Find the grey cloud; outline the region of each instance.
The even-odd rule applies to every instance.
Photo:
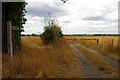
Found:
[[[105,18],[101,16],[94,16],[90,17],[86,17],[82,19],[84,20],[88,20],[93,21],[101,21],[105,20]]]
[[[54,2],[54,5],[57,6],[63,6],[63,4],[60,0],[60,2]]]
[[[109,14],[112,14],[115,10],[116,12],[116,9],[111,7],[111,5],[106,7],[101,8],[100,12],[98,9],[99,16],[96,15],[98,14],[93,13],[93,15],[87,14],[86,15],[87,17],[82,16],[83,17],[82,20],[86,22],[87,21],[91,21],[86,23],[82,26],[79,26],[79,24],[75,26],[72,27],[71,25],[69,26],[72,22],[72,20],[81,21],[81,18],[82,17],[79,17],[80,16],[82,15],[79,13],[83,12],[84,14],[85,8],[81,8],[76,11],[78,11],[78,17],[76,16],[75,17],[71,17],[71,19],[69,20],[64,20],[64,17],[62,22],[61,20],[61,23],[63,23],[62,29],[63,33],[69,33],[67,34],[74,33],[94,33],[92,34],[97,33],[113,33],[117,32],[118,27],[117,26],[117,21],[119,20],[115,19],[111,19],[110,21],[109,16]],[[44,0],[43,1],[43,3],[34,3],[34,2],[29,4],[28,2],[27,12],[28,10],[28,15],[30,15],[32,17],[38,16],[42,17],[46,17],[48,12],[52,13],[50,14],[56,17],[59,17],[64,16],[69,14],[65,11],[64,7],[65,8],[61,2],[59,4],[59,2],[54,0],[53,4],[50,7],[49,3],[44,3]],[[36,25],[38,24],[31,24],[32,26],[29,25],[27,26],[26,32],[27,33],[31,33],[31,31],[34,32],[42,32],[42,28],[41,27],[38,29],[29,29],[27,29],[34,26],[35,27],[35,28],[38,26],[35,26]],[[86,11],[88,10],[89,12],[89,8],[87,7],[86,7]],[[69,15],[71,15],[70,12]],[[115,14],[114,16],[116,16]],[[30,19],[31,21],[31,18]],[[73,23],[74,25],[74,22]],[[28,26],[29,26],[31,26],[29,27]]]
[[[111,5],[108,6],[104,6],[101,11],[104,16],[105,16],[112,13],[118,9],[116,8],[111,7]]]
[[[58,6],[50,6],[49,4],[45,3],[38,3],[37,5],[37,2],[35,6],[35,4],[31,6],[29,6],[29,3],[27,9],[28,15],[36,16],[45,17],[46,17],[48,12],[52,13],[50,14],[56,17],[57,16],[62,16],[67,14],[67,12],[64,12],[66,11],[62,8]],[[32,3],[31,2],[31,4],[32,4]],[[39,4],[39,5],[38,6],[38,4]]]
[[[70,20],[65,20],[67,21],[63,21],[63,23],[70,23],[72,21]]]
[[[115,20],[108,20],[112,23],[117,23],[118,21],[118,19],[113,19]]]

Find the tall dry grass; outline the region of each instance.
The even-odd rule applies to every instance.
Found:
[[[14,55],[14,56],[12,64],[12,69],[11,71],[12,77],[17,78],[23,77],[24,78],[41,78],[46,77],[50,78],[63,77],[77,77],[75,76],[79,74],[83,75],[76,69],[74,69],[78,66],[80,66],[80,64],[78,60],[77,60],[72,52],[69,47],[67,42],[63,39],[61,39],[58,45],[52,46],[47,46],[42,44],[39,37],[34,37],[30,36],[28,37],[22,37],[22,48],[21,52],[17,53],[17,51]],[[9,56],[7,55],[3,55],[3,77],[10,77],[10,73]]]

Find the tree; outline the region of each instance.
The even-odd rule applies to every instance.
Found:
[[[34,33],[32,33],[31,36],[38,36]]]
[[[49,19],[45,19],[44,24],[45,22],[44,31],[41,35],[42,40],[44,44],[53,44],[57,43],[62,36],[63,35],[61,29],[61,28],[58,24],[57,20],[53,19],[50,18],[50,14],[49,17]]]
[[[23,24],[26,24],[24,23],[28,20],[24,17],[26,12],[27,12],[25,8],[27,4],[26,2],[3,2],[3,4],[6,8],[5,9],[7,10],[5,10],[7,14],[6,15],[6,19],[7,21],[11,21],[13,26],[16,26],[19,30],[18,31],[14,31],[14,34],[17,36],[14,36],[14,40],[16,40],[12,42],[16,42],[14,43],[18,45],[15,46],[20,48],[18,49],[20,49],[22,45],[21,42],[21,31],[23,31]]]

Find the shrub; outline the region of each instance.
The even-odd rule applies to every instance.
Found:
[[[52,20],[52,21],[47,22],[50,24],[48,25],[46,24],[45,28],[44,26],[44,31],[41,35],[42,40],[44,44],[54,44],[58,42],[59,40],[63,35],[61,29],[58,24],[54,23],[56,22]]]

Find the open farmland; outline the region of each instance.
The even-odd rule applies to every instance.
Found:
[[[90,48],[98,51],[112,58],[113,59],[118,61],[118,51],[120,50],[119,47],[119,41],[118,43],[119,39],[118,41],[119,37],[117,36],[65,36],[65,37],[68,41],[73,42],[75,41],[86,46]]]
[[[118,76],[118,69],[119,71],[118,66],[119,58],[117,57],[119,57],[118,53],[119,49],[119,42],[118,38],[120,37],[116,36],[65,36],[65,38],[73,45],[71,46],[75,46],[73,47],[77,49],[76,50],[78,49],[80,53],[79,54],[81,53],[83,55],[87,58],[88,62],[90,61],[93,66],[94,64],[94,67],[102,73],[102,76],[103,74],[105,78],[106,76],[109,77]]]
[[[102,78],[109,79],[113,78],[114,80],[118,79],[120,80],[120,54],[120,26],[119,21],[120,15],[120,4],[119,0],[61,0],[26,0],[15,2],[11,0],[5,1],[4,0],[0,2],[1,6],[1,16],[0,20],[1,24],[0,30],[0,51],[1,55],[0,59],[1,65],[0,69],[1,73],[1,78],[6,79],[18,79],[16,78],[25,79],[31,79],[38,78],[36,79],[57,78],[75,78],[82,79],[86,78],[91,79]]]
[[[23,37],[22,38],[22,44],[23,46],[21,52],[15,52],[18,54],[15,54],[13,59],[12,66],[12,67],[10,67],[11,63],[9,62],[10,58],[9,59],[8,55],[3,55],[3,77],[6,78],[11,76],[14,78],[45,78],[43,77],[52,78],[97,78],[111,78],[118,77],[118,62],[117,64],[118,58],[118,54],[117,52],[118,48],[116,48],[118,44],[118,37],[110,37],[102,36],[98,37],[94,36],[66,36],[62,39],[60,41],[57,45],[51,45],[53,46],[47,45],[42,44],[40,37],[36,36],[25,36]],[[116,43],[110,44],[113,48],[117,49],[115,50],[109,51],[108,47],[112,48],[107,44],[109,43],[103,43],[106,38],[110,41],[114,38],[114,42]],[[99,39],[99,44],[96,43],[96,39]],[[104,50],[107,49],[108,49],[108,50]]]

